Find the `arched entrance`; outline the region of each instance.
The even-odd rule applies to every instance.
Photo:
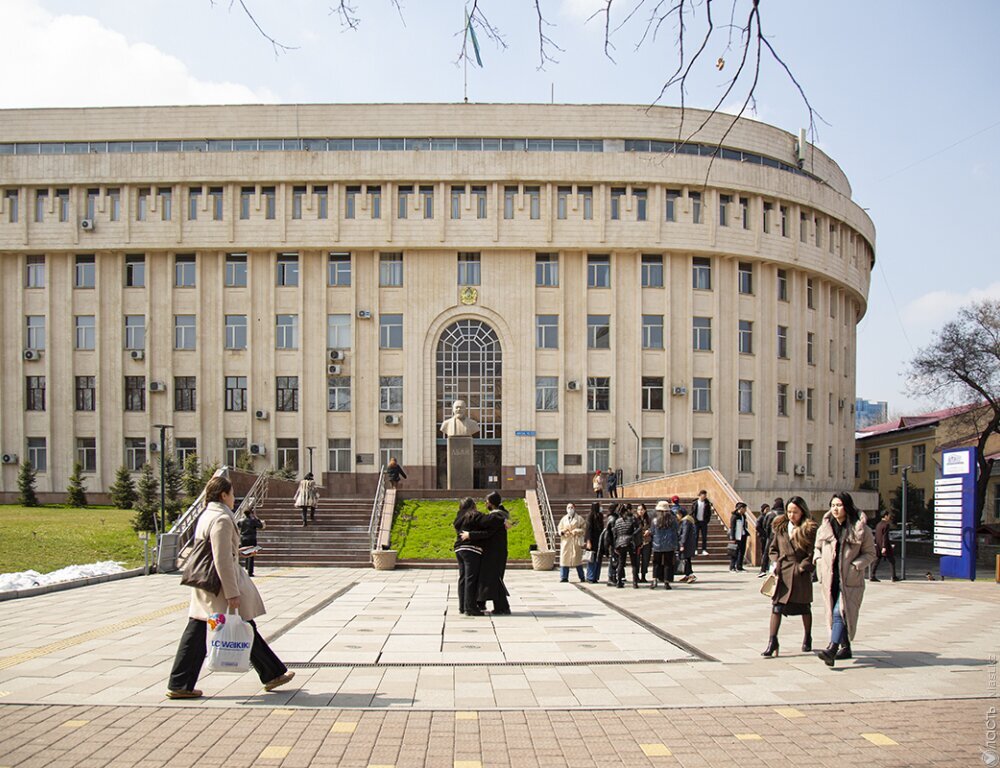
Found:
[[[498,336],[491,326],[480,320],[463,319],[450,324],[441,332],[436,351],[436,412],[435,431],[437,439],[437,484],[439,488],[446,487],[446,452],[445,441],[438,431],[443,420],[451,415],[451,407],[455,400],[465,400],[469,415],[479,423],[480,431],[474,439],[474,483],[477,488],[500,488],[502,425],[501,409],[502,379],[502,351]]]

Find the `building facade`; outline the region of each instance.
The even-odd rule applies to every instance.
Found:
[[[801,487],[818,491],[846,484],[853,460],[856,326],[865,313],[875,230],[836,163],[782,130],[753,121],[713,117],[693,139],[677,141],[708,114],[674,109],[625,106],[414,104],[17,110],[0,113],[0,275],[3,280],[0,451],[36,465],[40,491],[61,492],[75,460],[83,464],[92,493],[107,489],[117,468],[156,459],[158,424],[170,424],[171,450],[231,464],[247,451],[258,469],[286,465],[301,473],[311,467],[336,492],[367,492],[388,455],[397,455],[415,487],[437,487],[443,475],[440,425],[454,399],[465,399],[482,429],[476,440],[477,486],[525,487],[538,463],[556,487],[583,488],[593,468],[622,467],[626,479],[715,465],[737,489],[763,494]],[[0,467],[0,494],[16,492],[16,465]]]
[[[862,431],[867,427],[888,422],[888,403],[885,401],[869,401],[858,397],[855,402],[855,424],[856,430]]]

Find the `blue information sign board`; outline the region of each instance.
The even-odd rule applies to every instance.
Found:
[[[518,430],[514,432],[516,436],[535,436],[537,431],[533,430]]]
[[[941,477],[935,479],[933,553],[940,555],[940,570],[942,577],[965,578],[975,581],[976,567],[976,544],[974,518],[977,464],[975,448],[963,448],[943,451]]]

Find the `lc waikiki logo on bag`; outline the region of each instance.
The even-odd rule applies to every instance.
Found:
[[[253,628],[237,614],[227,614],[215,613],[208,618],[208,631],[206,637],[207,664],[209,669],[216,672],[245,673],[250,667],[250,657],[253,639]]]

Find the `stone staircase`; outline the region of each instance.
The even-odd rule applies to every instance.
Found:
[[[369,529],[373,499],[364,497],[352,498],[320,499],[316,512],[316,521],[302,527],[301,512],[292,505],[290,498],[268,498],[258,510],[258,515],[266,524],[266,528],[258,533],[258,543],[263,549],[256,559],[257,566],[280,567],[302,566],[315,567],[363,567],[371,564]]]

